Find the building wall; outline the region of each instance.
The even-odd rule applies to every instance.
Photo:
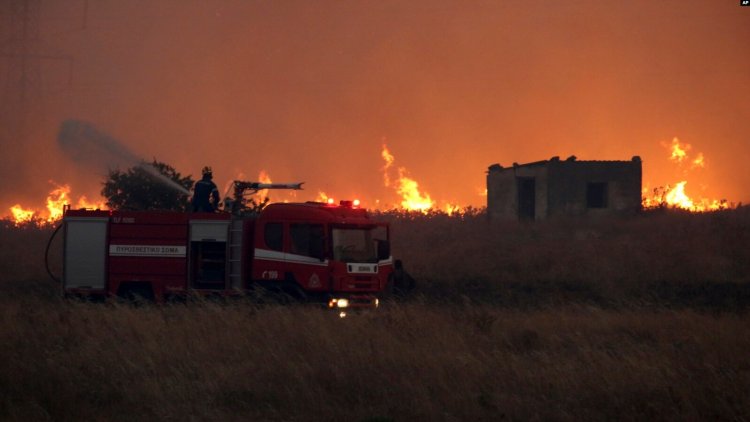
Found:
[[[501,220],[519,220],[519,178],[534,179],[534,219],[545,219],[548,212],[548,167],[542,163],[507,168],[500,171],[489,171],[487,177],[488,201],[488,210],[491,218]]]
[[[592,215],[616,213],[634,213],[641,209],[641,187],[642,171],[640,158],[635,157],[630,161],[577,161],[573,158],[564,161],[554,158],[550,160],[504,168],[497,165],[490,166],[487,176],[488,204],[488,214],[492,220],[519,220],[519,207],[523,208],[523,192],[528,190],[529,184],[524,188],[519,183],[520,178],[533,178],[535,190],[534,219],[543,219],[551,216],[572,215]]]
[[[490,218],[497,220],[517,219],[517,203],[516,180],[515,173],[511,171],[498,171],[490,170],[487,174],[487,208]]]

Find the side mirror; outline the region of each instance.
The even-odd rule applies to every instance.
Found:
[[[389,241],[377,239],[376,242],[377,250],[377,254],[378,260],[385,260],[389,258],[391,254]]]

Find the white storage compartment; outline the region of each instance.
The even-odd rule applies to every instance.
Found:
[[[67,217],[65,222],[64,263],[63,282],[64,288],[91,289],[104,289],[106,281],[106,242],[108,218],[104,217]]]
[[[227,240],[229,228],[229,221],[194,220],[190,220],[190,240],[193,242],[207,241],[226,242]]]

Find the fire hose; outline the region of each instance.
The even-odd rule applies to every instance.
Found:
[[[49,253],[52,242],[56,235],[63,226],[62,222],[54,231],[50,237],[46,247],[45,254],[45,266],[46,270],[49,275],[55,282],[59,283],[61,282],[51,271],[49,267]]]

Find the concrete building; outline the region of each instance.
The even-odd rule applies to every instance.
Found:
[[[563,161],[556,157],[547,160],[523,164],[513,163],[512,167],[502,167],[499,163],[489,166],[487,174],[487,208],[489,217],[493,220],[539,220],[554,216],[573,215],[597,215],[617,213],[634,213],[641,209],[642,164],[640,157],[636,156],[629,161],[577,161],[574,155]]]

